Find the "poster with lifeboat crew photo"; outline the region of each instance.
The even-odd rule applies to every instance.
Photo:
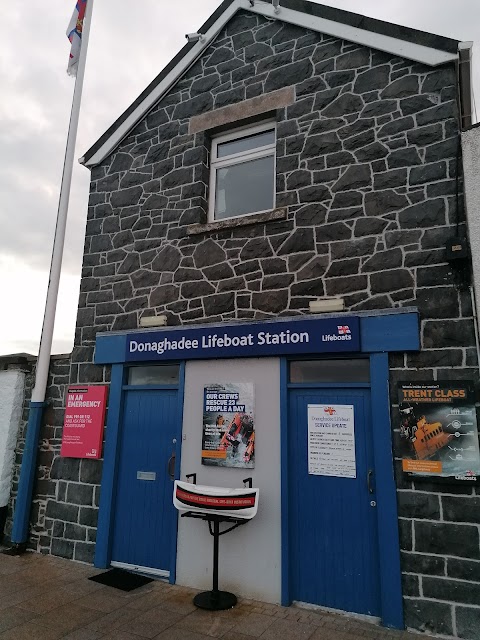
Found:
[[[250,469],[255,467],[255,434],[254,411],[254,387],[252,383],[218,383],[204,386],[203,421],[202,450],[202,464],[206,465]]]
[[[407,475],[418,478],[432,478],[452,482],[476,482],[480,475],[480,458],[475,403],[474,383],[470,381],[437,381],[398,383],[399,403],[402,468]]]

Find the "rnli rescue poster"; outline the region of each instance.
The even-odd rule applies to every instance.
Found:
[[[480,476],[480,459],[475,405],[474,384],[470,381],[439,381],[430,383],[420,382],[399,383],[399,402],[402,470],[411,477],[435,478],[440,480],[452,482],[475,482]]]
[[[254,468],[255,444],[254,399],[254,387],[252,383],[209,384],[204,388],[203,425],[202,448],[202,464],[206,465],[249,469]]]

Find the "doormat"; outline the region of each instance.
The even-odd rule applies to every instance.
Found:
[[[131,591],[140,587],[153,581],[152,579],[138,574],[129,572],[122,569],[115,568],[97,575],[88,578],[88,579],[104,585],[116,588],[125,591]]]

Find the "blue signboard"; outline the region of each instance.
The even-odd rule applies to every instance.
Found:
[[[184,327],[156,331],[131,334],[127,335],[126,354],[126,361],[156,361],[271,356],[306,354],[360,352],[360,330],[358,317],[343,317],[339,318],[319,318],[246,324],[195,327],[189,328]]]

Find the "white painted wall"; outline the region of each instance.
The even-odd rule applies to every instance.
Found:
[[[192,361],[186,363],[185,393],[181,469],[181,480],[186,474],[197,472],[197,484],[230,487],[243,487],[242,478],[253,477],[253,486],[260,488],[258,513],[253,520],[220,538],[219,567],[219,588],[249,598],[275,603],[279,603],[281,598],[281,506],[280,465],[280,364],[277,358]],[[201,464],[203,403],[204,384],[227,382],[253,382],[255,397],[255,468],[246,470],[206,466]],[[209,534],[206,522],[189,518],[179,518],[177,552],[177,584],[208,590],[212,587],[213,538]]]
[[[464,186],[469,238],[472,256],[473,278],[476,300],[476,307],[477,317],[480,318],[480,127],[476,126],[461,134],[462,142],[463,167],[464,173]]]
[[[24,396],[24,373],[17,370],[0,371],[0,507],[6,506],[9,501],[16,444],[19,427],[21,419]]]

